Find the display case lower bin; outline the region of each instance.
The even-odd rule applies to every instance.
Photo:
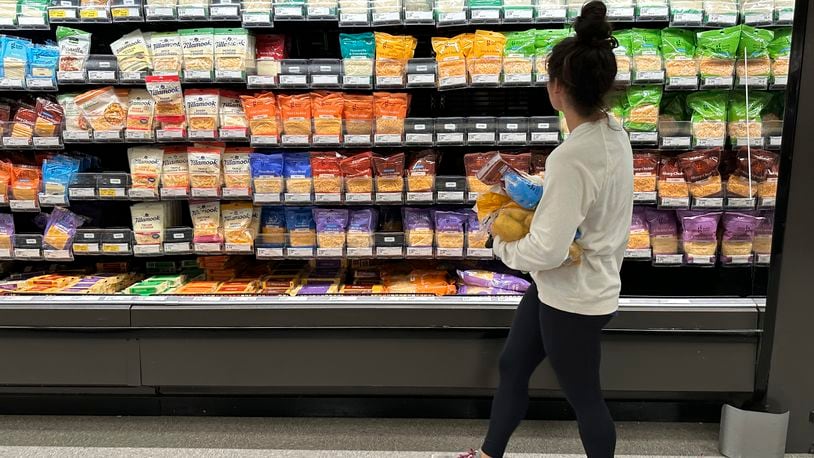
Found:
[[[128,198],[128,194],[127,190],[130,185],[130,175],[125,173],[103,173],[98,175],[96,186],[99,199],[110,200],[123,200]]]
[[[281,71],[278,77],[278,83],[281,88],[308,88],[310,80],[309,79],[309,70],[310,70],[308,61],[303,59],[286,59],[281,61]]]
[[[554,116],[539,116],[529,118],[528,124],[530,135],[530,143],[538,145],[557,145],[560,141],[560,122],[558,117]]]
[[[97,198],[97,190],[98,174],[88,173],[79,173],[74,175],[68,187],[68,195],[71,200],[92,200]]]
[[[404,256],[405,234],[402,232],[383,232],[374,234],[375,254],[376,258],[401,258]]]
[[[437,65],[434,59],[430,58],[418,58],[416,59],[411,59],[407,62],[406,87],[410,88],[423,87],[436,87],[437,80],[436,76],[437,72]]]
[[[465,138],[466,120],[463,118],[436,118],[435,122],[436,142],[437,145],[446,145],[450,146],[463,145],[465,144]]]
[[[107,255],[129,256],[133,254],[132,246],[133,244],[132,235],[132,231],[128,229],[106,229],[100,230],[101,248],[102,254]]]
[[[90,55],[86,61],[87,81],[94,84],[108,84],[119,82],[118,67],[116,57],[112,55]]]
[[[76,255],[95,255],[101,253],[101,231],[96,229],[78,229],[75,235],[72,245],[72,252]]]
[[[193,238],[193,229],[188,227],[179,227],[177,228],[169,228],[165,231],[163,245],[163,252],[166,254],[189,254],[193,253],[193,248],[192,244]]]
[[[436,179],[436,202],[441,203],[461,203],[465,202],[466,184],[466,178],[457,176],[453,177],[445,176],[438,176]]]
[[[502,118],[497,118],[498,140],[498,145],[524,145],[528,143],[528,118],[511,117],[513,118],[504,117]]]
[[[404,129],[405,133],[404,145],[415,146],[432,146],[434,143],[435,121],[431,118],[407,118],[405,121],[405,125]]]
[[[29,260],[31,261],[43,259],[42,247],[43,243],[43,236],[39,234],[15,234],[13,240],[13,258],[20,260]]]

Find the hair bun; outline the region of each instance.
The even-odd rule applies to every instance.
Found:
[[[607,8],[603,1],[594,0],[585,4],[582,8],[580,16],[576,18],[573,27],[576,33],[577,40],[581,43],[597,47],[613,47],[612,27],[607,20]]]

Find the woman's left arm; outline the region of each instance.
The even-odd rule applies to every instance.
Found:
[[[569,248],[574,239],[576,232],[596,198],[598,188],[592,175],[585,165],[565,155],[560,155],[548,159],[545,181],[544,192],[533,217],[529,233],[523,238],[514,242],[502,242],[499,237],[494,240],[493,251],[507,266],[513,269],[527,272],[544,271],[560,267],[569,256]]]

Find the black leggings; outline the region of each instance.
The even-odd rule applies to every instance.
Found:
[[[529,402],[528,391],[530,377],[538,365],[548,356],[564,394],[576,413],[580,436],[588,458],[608,458],[614,456],[616,437],[614,424],[601,392],[599,371],[600,361],[600,336],[602,328],[609,322],[613,315],[592,316],[569,313],[553,308],[539,301],[536,285],[532,285],[523,298],[518,308],[506,343],[500,358],[500,383],[493,402],[488,433],[482,448],[483,452],[494,458],[502,458],[510,437],[526,414]]]

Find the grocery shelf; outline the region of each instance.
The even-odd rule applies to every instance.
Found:
[[[339,328],[454,328],[507,329],[521,296],[402,296],[396,295],[352,296],[334,295],[314,296],[143,296],[109,295],[86,296],[35,295],[27,296],[0,296],[0,327],[165,328],[310,328],[318,327]],[[760,299],[744,298],[621,298],[619,315],[608,327],[608,331],[691,332],[709,332],[722,329],[747,334],[759,334],[757,314]]]

